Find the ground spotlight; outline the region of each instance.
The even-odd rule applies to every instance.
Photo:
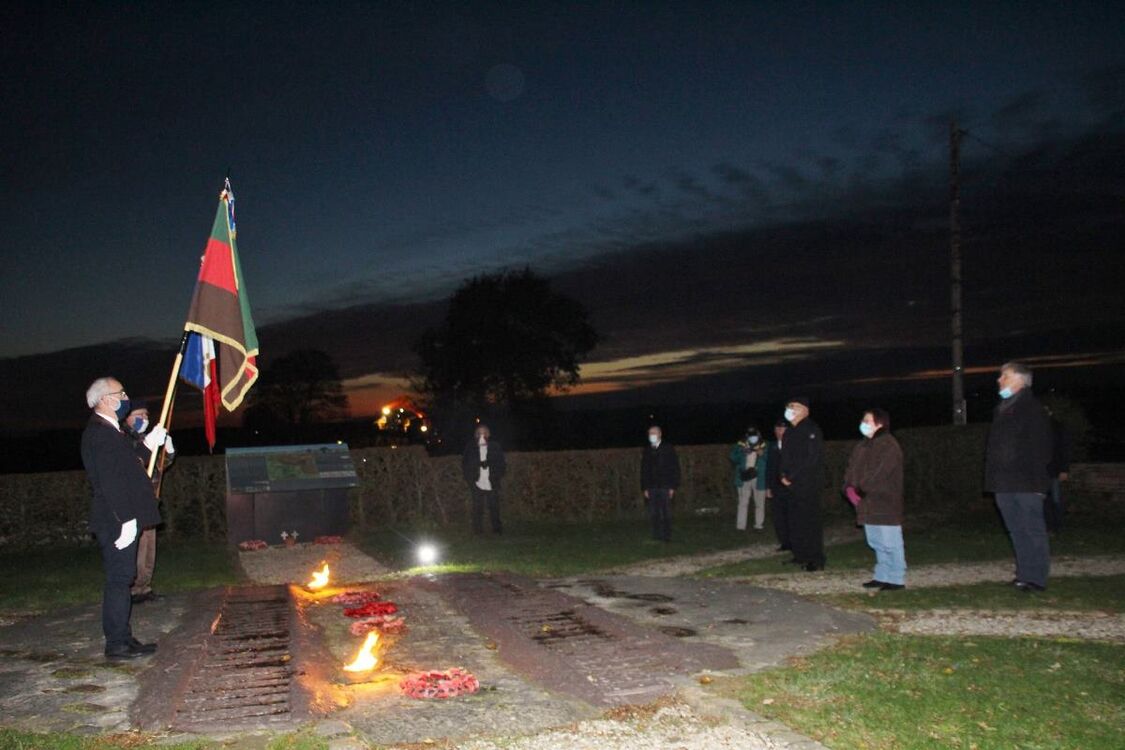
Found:
[[[416,551],[416,558],[420,566],[430,566],[435,564],[438,559],[438,549],[433,543],[422,543],[417,546]]]

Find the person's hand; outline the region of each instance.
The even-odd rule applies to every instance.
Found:
[[[787,478],[786,477],[782,477],[780,481],[783,485],[787,487],[791,486],[792,482]]]
[[[114,545],[118,550],[122,550],[126,548],[134,542],[137,536],[137,523],[136,519],[132,519],[122,524],[121,531],[119,537],[115,540]]]
[[[167,439],[167,430],[161,425],[155,425],[152,429],[145,437],[143,441],[144,445],[151,451],[156,451],[160,446],[164,444]]]
[[[175,452],[174,444],[170,435],[169,434],[166,438],[164,443],[167,454],[174,454]]]
[[[858,506],[861,500],[861,498],[854,486],[848,485],[845,489],[845,494],[850,503],[854,506]]]
[[[772,490],[767,489],[766,493],[766,497],[768,498],[772,498],[773,496]]]
[[[1067,481],[1069,478],[1069,473],[1067,472],[1061,472],[1058,476],[1059,481]]]
[[[650,494],[648,490],[644,490],[643,493],[644,497],[646,500],[650,498]]]
[[[673,498],[675,494],[675,489],[669,489],[669,499]]]

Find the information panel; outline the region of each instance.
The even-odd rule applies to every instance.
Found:
[[[227,494],[251,494],[346,488],[356,487],[358,482],[350,452],[347,444],[318,444],[312,445],[236,448],[226,449]]]

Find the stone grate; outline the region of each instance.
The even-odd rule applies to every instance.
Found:
[[[215,727],[218,723],[234,730],[246,726],[288,722],[291,717],[291,691],[292,675],[290,641],[290,607],[288,591],[282,586],[231,589],[224,601],[203,645],[203,653],[189,679],[174,714],[172,724],[175,729],[187,730],[199,726]]]

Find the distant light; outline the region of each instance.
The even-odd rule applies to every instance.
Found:
[[[337,440],[336,443],[338,445],[342,445],[343,443],[343,441],[341,440]]]
[[[420,432],[422,432],[424,433],[428,431],[428,427],[426,425],[422,425],[420,428]]]
[[[420,566],[429,566],[434,565],[437,561],[439,556],[437,547],[430,543],[421,543],[416,549],[416,557]]]
[[[385,416],[389,416],[391,412],[391,410],[389,406],[385,406],[381,409],[381,413]]]

